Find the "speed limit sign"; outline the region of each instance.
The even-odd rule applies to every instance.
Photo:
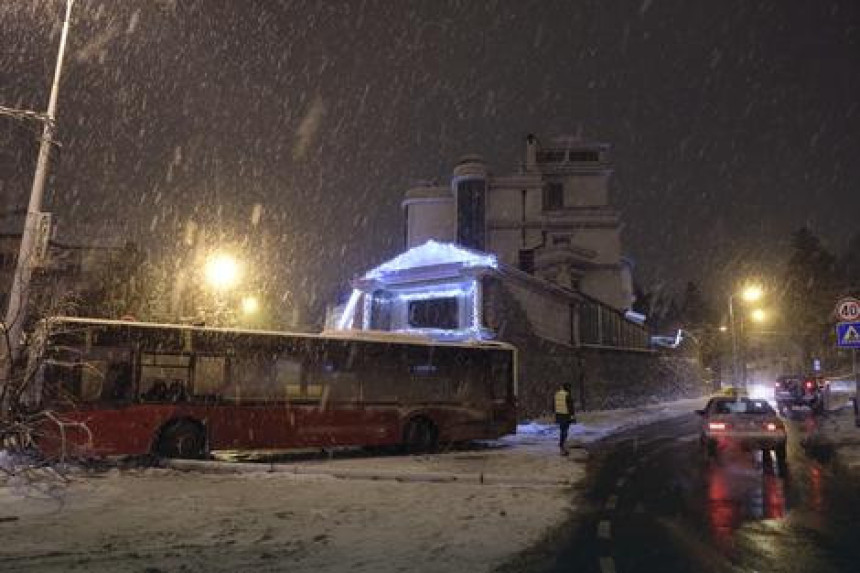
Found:
[[[850,297],[841,299],[837,304],[835,311],[836,316],[840,322],[848,322],[860,320],[860,300]]]

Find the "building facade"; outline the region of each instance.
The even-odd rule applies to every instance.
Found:
[[[549,413],[552,393],[565,381],[574,387],[580,407],[600,408],[632,405],[663,397],[699,394],[701,380],[694,365],[668,358],[653,349],[641,316],[628,312],[633,299],[630,263],[622,256],[619,215],[609,204],[609,183],[612,171],[607,145],[563,137],[545,147],[529,135],[523,167],[518,174],[494,176],[479,157],[467,157],[456,165],[449,185],[422,185],[409,190],[403,200],[406,251],[353,279],[350,299],[330,314],[326,327],[333,330],[398,332],[444,340],[495,339],[511,343],[519,349],[519,411],[525,419]]]
[[[406,247],[411,248],[432,240],[455,243],[468,248],[495,254],[502,263],[567,289],[580,292],[621,311],[627,311],[633,303],[631,264],[622,253],[620,216],[610,203],[610,184],[613,171],[609,145],[570,137],[559,138],[544,147],[534,135],[526,138],[524,163],[517,174],[495,175],[479,156],[466,156],[455,166],[449,185],[422,185],[408,190],[403,201]]]
[[[93,301],[84,299],[101,290],[107,276],[118,281],[129,273],[123,271],[132,262],[128,247],[109,245],[86,245],[66,243],[50,237],[46,243],[45,254],[35,268],[31,277],[27,324],[36,317],[48,314],[77,314],[80,307],[91,305]],[[0,321],[6,313],[18,259],[23,221],[23,213],[14,213],[0,221],[0,314]]]

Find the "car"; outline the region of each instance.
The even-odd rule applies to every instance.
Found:
[[[796,408],[808,408],[814,414],[821,414],[824,410],[824,395],[826,384],[823,378],[797,375],[783,375],[778,377],[774,384],[774,399],[780,414],[786,416]]]
[[[767,400],[742,397],[716,397],[709,400],[705,408],[695,412],[702,417],[700,439],[702,446],[710,458],[716,457],[721,451],[734,447],[746,450],[762,450],[766,460],[770,452],[774,453],[781,472],[787,467],[787,435],[785,426]]]

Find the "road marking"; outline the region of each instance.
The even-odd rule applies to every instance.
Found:
[[[616,567],[615,569],[614,559],[611,557],[601,557],[599,562],[601,573],[616,573]]]
[[[611,525],[610,521],[606,520],[601,520],[598,525],[598,538],[607,540],[611,539]]]
[[[636,470],[637,469],[636,466],[631,466],[626,469],[626,474],[630,475],[634,473]]]
[[[620,477],[616,482],[618,487],[623,487],[626,482],[626,478],[624,477]]]
[[[618,496],[613,494],[608,499],[605,506],[606,509],[611,511],[616,509],[618,501]]]

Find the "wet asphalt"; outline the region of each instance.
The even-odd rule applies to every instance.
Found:
[[[789,467],[786,475],[780,475],[773,463],[752,452],[729,452],[712,462],[702,454],[698,439],[699,417],[691,415],[627,431],[598,444],[593,450],[585,489],[579,492],[579,509],[567,522],[536,547],[499,569],[503,573],[526,571],[536,573],[587,572],[613,573],[656,572],[784,572],[799,573],[860,572],[860,479],[845,474],[824,458],[810,456],[799,443],[814,421],[807,419],[789,421]]]

